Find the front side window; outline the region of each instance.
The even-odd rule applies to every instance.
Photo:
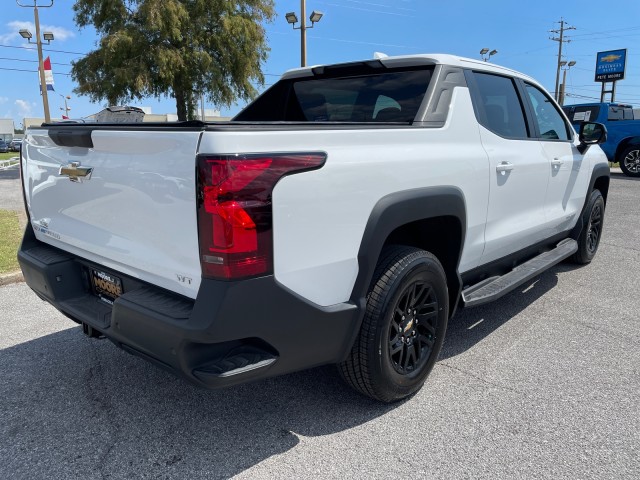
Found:
[[[480,102],[486,116],[480,122],[491,131],[503,137],[516,139],[521,138],[528,138],[528,132],[521,102],[512,79],[498,75],[475,72],[475,78],[478,89]]]
[[[536,122],[541,139],[550,140],[569,140],[570,138],[568,127],[562,116],[548,96],[538,88],[530,84],[526,84],[526,89],[534,111],[534,121]]]

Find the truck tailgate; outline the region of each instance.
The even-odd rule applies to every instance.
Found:
[[[200,282],[196,208],[195,161],[201,129],[135,128],[105,129],[89,127],[71,128],[66,133],[58,127],[28,130],[22,149],[23,182],[30,221],[39,240],[104,266],[108,270],[120,272],[192,298],[196,296]]]

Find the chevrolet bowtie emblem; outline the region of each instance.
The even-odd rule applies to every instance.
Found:
[[[81,182],[84,180],[90,180],[93,168],[91,167],[82,167],[79,162],[71,162],[70,164],[64,165],[60,167],[59,174],[61,176],[68,176],[70,181],[77,182]]]

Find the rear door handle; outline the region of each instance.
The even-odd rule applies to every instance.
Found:
[[[496,166],[496,171],[500,173],[502,175],[506,175],[506,173],[514,169],[514,165],[513,164],[509,162],[504,161],[502,162]]]

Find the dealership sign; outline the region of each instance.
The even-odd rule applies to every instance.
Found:
[[[620,49],[611,51],[599,52],[597,54],[595,77],[595,82],[606,82],[624,79],[624,76],[626,64],[626,59],[627,49]]]

